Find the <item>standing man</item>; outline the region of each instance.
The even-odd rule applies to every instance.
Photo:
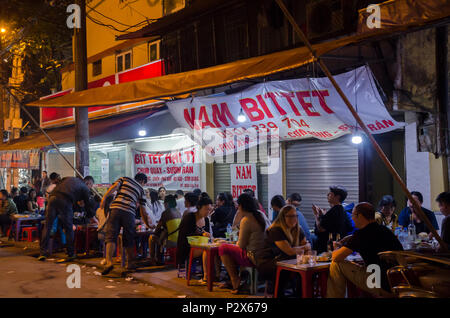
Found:
[[[93,206],[93,208],[94,214],[97,209],[98,209],[101,198],[92,191],[94,190],[92,190],[95,183],[94,179],[92,176],[88,175],[83,180],[90,192],[90,196],[91,206]],[[91,218],[95,216],[96,215],[91,215],[87,214],[87,211],[85,211],[87,215],[85,215],[89,218]]]
[[[110,206],[111,211],[105,225],[106,257],[106,266],[101,275],[106,275],[113,270],[113,255],[116,248],[116,244],[121,228],[123,228],[123,235],[122,242],[126,252],[127,260],[126,269],[134,269],[135,265],[133,264],[134,254],[134,239],[136,235],[136,209],[140,208],[140,214],[146,226],[150,227],[147,214],[145,210],[146,198],[143,187],[147,182],[147,176],[142,173],[137,173],[134,180],[128,177],[121,177],[111,186],[105,194],[100,204],[100,208],[104,209],[106,200],[117,190],[117,194]]]
[[[315,232],[317,236],[317,244],[316,248],[318,253],[321,253],[327,250],[327,241],[328,243],[330,232],[333,236],[333,239],[335,239],[336,234],[340,234],[341,238],[345,237],[351,229],[351,225],[342,206],[342,202],[346,199],[347,195],[346,189],[340,186],[331,186],[327,198],[329,204],[331,208],[326,212],[315,205],[313,205],[313,211],[316,219],[315,226]]]
[[[40,190],[37,192],[42,192],[40,193],[44,194],[46,193],[46,189],[51,183],[51,182],[47,175],[47,171],[42,171],[42,177],[40,186]]]
[[[73,212],[73,206],[80,201],[84,201],[85,209],[91,213],[92,206],[90,205],[89,194],[89,189],[81,179],[74,177],[65,177],[56,186],[52,191],[49,196],[48,202],[45,215],[46,219],[45,225],[43,231],[40,248],[41,254],[38,260],[43,261],[48,257],[48,244],[52,227],[56,218],[60,221],[66,235],[67,249],[67,258],[59,261],[61,262],[70,261],[76,258],[74,251]]]

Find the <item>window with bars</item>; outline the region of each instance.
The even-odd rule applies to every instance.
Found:
[[[223,20],[225,35],[225,57],[224,55],[225,62],[229,62],[250,57],[249,56],[248,41],[247,9],[243,6],[232,9],[223,15]]]

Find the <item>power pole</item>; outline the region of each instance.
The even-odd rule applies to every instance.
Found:
[[[74,28],[73,44],[75,71],[75,91],[79,91],[86,90],[88,81],[87,76],[87,56],[86,33],[86,0],[76,0],[75,2],[80,8],[81,28]],[[89,127],[88,108],[84,107],[80,108],[78,106],[75,110],[75,148],[76,166],[77,170],[85,176],[89,173]]]

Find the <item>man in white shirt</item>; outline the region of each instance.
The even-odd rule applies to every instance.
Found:
[[[185,207],[185,201],[184,194],[182,190],[177,190],[176,193],[177,200],[176,198],[177,206],[177,208],[181,215],[183,215],[186,208]]]

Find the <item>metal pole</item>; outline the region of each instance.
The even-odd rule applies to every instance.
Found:
[[[87,58],[86,35],[86,0],[76,0],[75,3],[81,8],[80,16],[81,28],[74,28],[73,44],[74,52],[75,78],[75,91],[87,90]],[[85,177],[88,173],[89,165],[89,127],[88,108],[82,107],[75,107],[75,158],[77,170],[81,172]]]
[[[420,206],[413,198],[407,187],[399,175],[386,156],[381,148],[373,137],[368,129],[354,109],[350,102],[331,74],[326,66],[318,56],[305,35],[289,12],[284,3],[283,0],[275,0],[298,35],[309,49],[312,55],[317,62],[336,90],[359,125],[369,139],[381,159],[395,180],[397,181],[408,198],[413,205],[415,211],[420,218],[431,231],[433,235],[438,241],[443,250],[447,251],[447,244],[442,239],[437,232],[422,210]]]

